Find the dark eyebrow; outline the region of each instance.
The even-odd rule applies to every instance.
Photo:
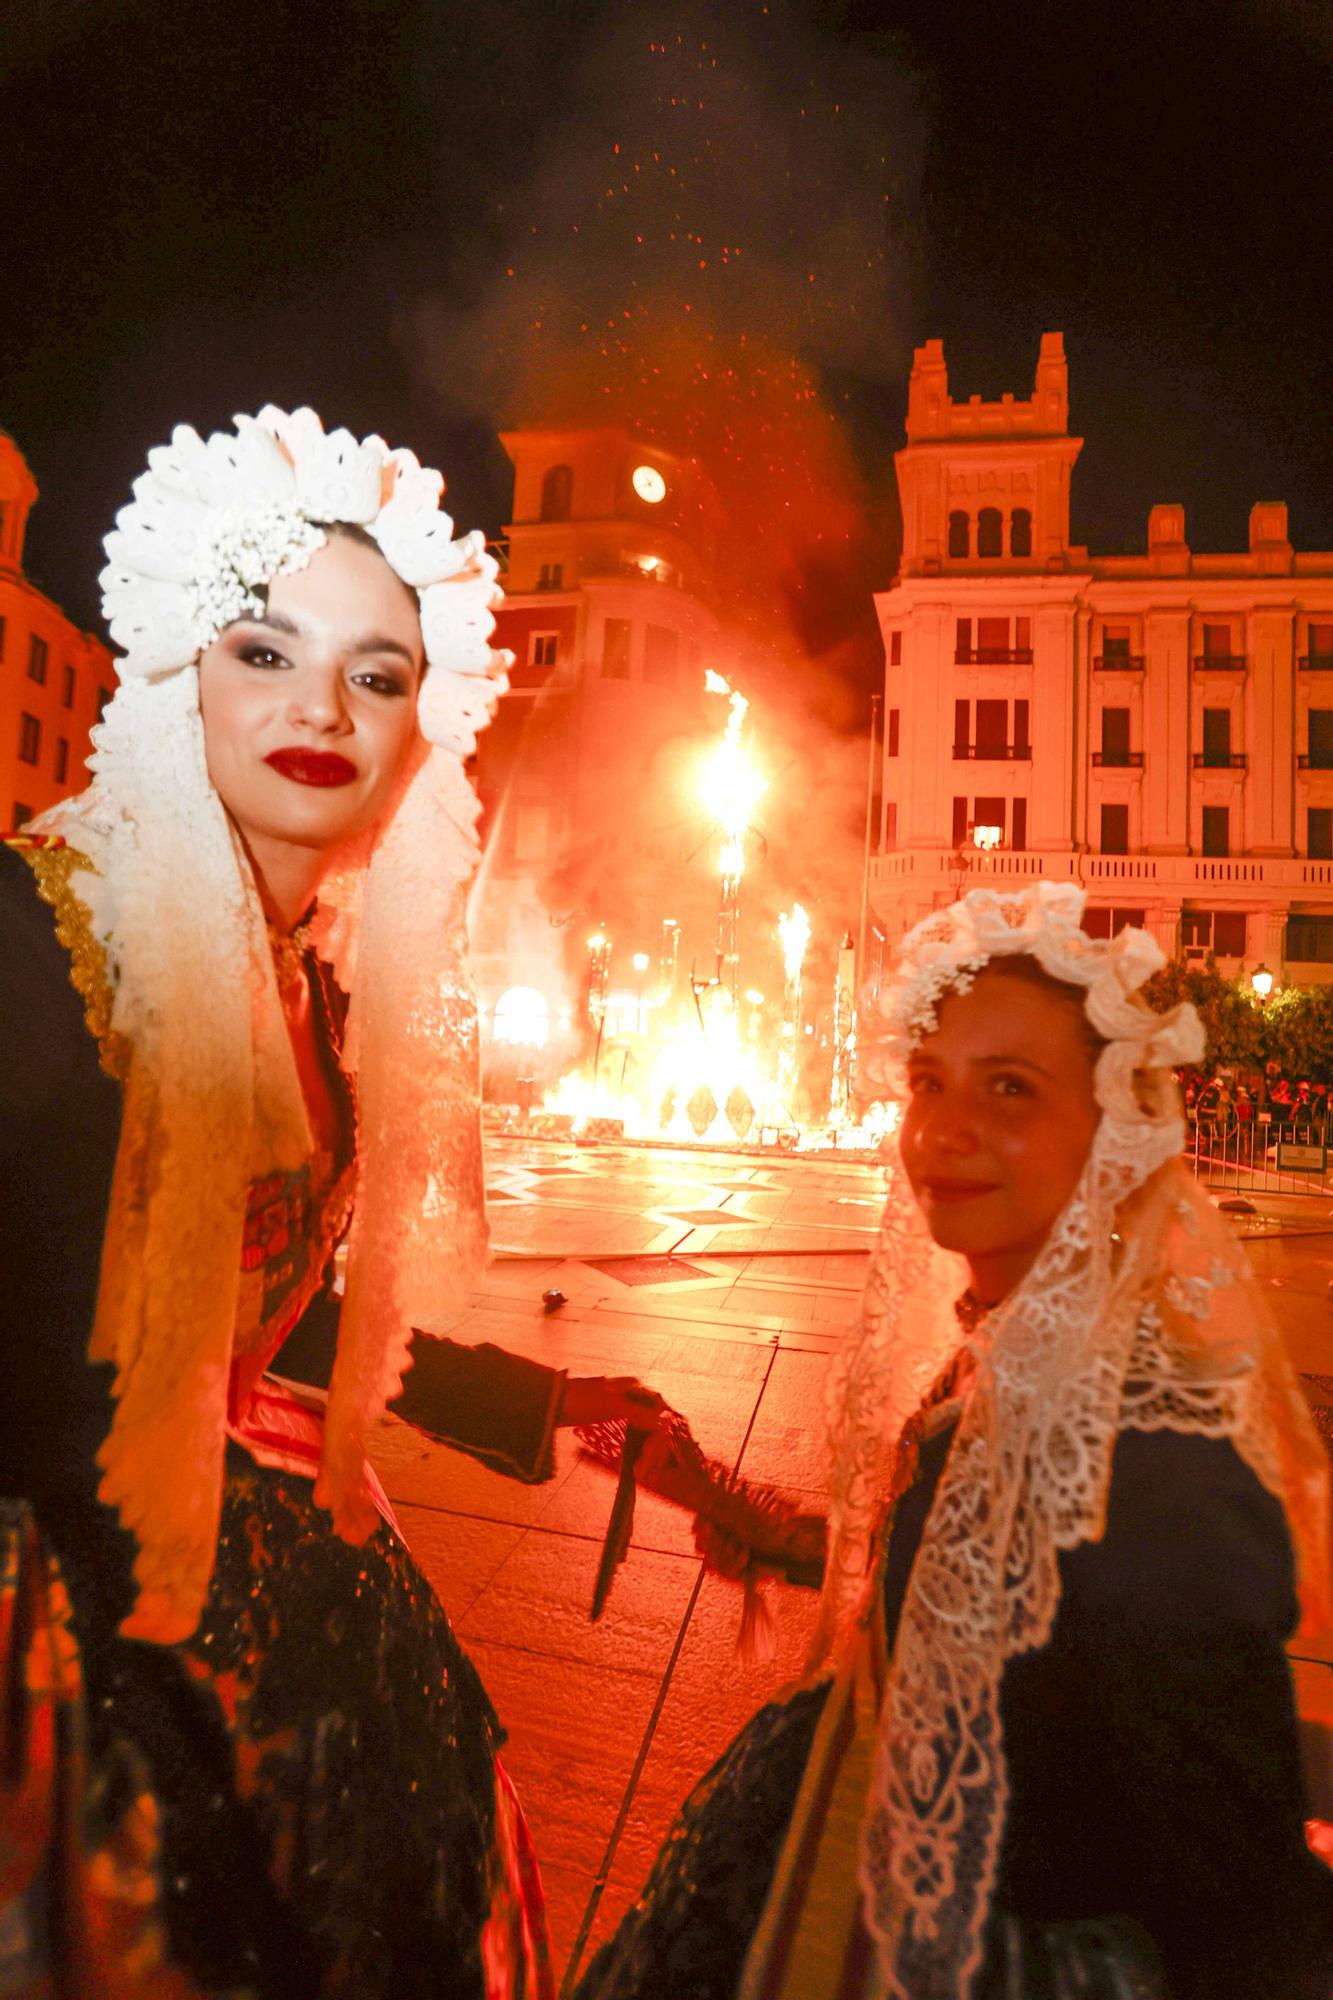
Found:
[[[302,627],[281,612],[266,609],[258,614],[244,614],[232,623],[237,624],[247,624],[266,627],[286,635],[297,637],[302,636]]]
[[[1015,1054],[1011,1055],[998,1055],[976,1059],[981,1067],[1025,1067],[1049,1078],[1053,1075],[1044,1065],[1026,1056]]]
[[[389,636],[381,634],[369,634],[352,642],[347,651],[359,655],[388,653],[398,656],[414,667],[419,664],[419,655]]]

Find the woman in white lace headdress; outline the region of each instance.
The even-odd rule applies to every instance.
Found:
[[[154,453],[111,537],[102,581],[121,682],[94,735],[93,784],[0,849],[1,1263],[0,1466],[0,1990],[67,1994],[500,1996],[551,1992],[538,1882],[515,1799],[495,1755],[503,1732],[437,1601],[406,1551],[364,1451],[384,1406],[520,1478],[549,1477],[553,1426],[609,1413],[651,1422],[656,1402],[631,1383],[579,1382],[509,1355],[413,1334],[463,1299],[485,1251],[476,1025],[462,929],[478,806],[462,765],[498,699],[509,657],[491,650],[497,571],[478,534],[455,540],[439,477],[406,452],[270,408],[205,441],[185,427]],[[343,1302],[329,1288],[332,1250],[346,1231],[355,1193]]]
[[[911,931],[879,1013],[882,1090],[903,1108],[862,1323],[831,1372],[832,1505],[821,1619],[808,1680],[755,1718],[689,1800],[641,1898],[580,1986],[580,2000],[1006,2000],[1324,2000],[1333,1984],[1333,1879],[1306,1849],[1298,1731],[1284,1645],[1298,1624],[1329,1632],[1328,1467],[1296,1381],[1238,1246],[1179,1160],[1183,1128],[1171,1070],[1203,1053],[1193,1009],[1155,1015],[1138,994],[1162,954],[1140,930],[1095,942],[1081,932],[1082,891],[1044,882],[1019,895],[976,892]],[[744,1553],[713,1541],[714,1560],[734,1573]]]

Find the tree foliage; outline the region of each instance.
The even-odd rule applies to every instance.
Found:
[[[1275,1059],[1286,1077],[1333,1085],[1333,986],[1279,988],[1262,1007],[1246,985],[1221,977],[1210,959],[1203,968],[1172,960],[1148,984],[1144,993],[1153,1007],[1162,1011],[1188,999],[1200,1014],[1208,1042],[1204,1068],[1233,1067],[1249,1071],[1261,1070],[1267,1061]]]

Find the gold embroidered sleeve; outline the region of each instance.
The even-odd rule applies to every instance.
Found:
[[[105,949],[94,933],[90,911],[73,887],[72,878],[79,869],[93,872],[93,863],[80,851],[67,845],[18,839],[12,843],[33,872],[38,895],[54,910],[56,938],[69,956],[69,979],[83,1001],[87,1026],[97,1041],[102,1069],[122,1081],[128,1069],[128,1046],[111,1027],[112,993]]]

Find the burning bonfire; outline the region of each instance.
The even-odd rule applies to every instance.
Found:
[[[705,688],[728,704],[725,725],[698,772],[698,795],[708,823],[708,843],[719,884],[714,963],[707,977],[679,966],[680,925],[665,920],[655,972],[646,953],[633,956],[634,990],[615,991],[610,982],[614,941],[599,929],[586,940],[586,1007],[590,1054],[545,1094],[540,1111],[523,1117],[523,1128],[535,1133],[712,1145],[769,1144],[788,1150],[877,1147],[888,1126],[884,1117],[853,1120],[847,1085],[852,1047],[850,951],[839,954],[839,987],[833,1007],[832,1087],[821,1104],[812,1103],[802,1077],[817,1025],[803,1016],[804,967],[813,931],[808,914],[798,902],[779,916],[775,933],[784,972],[780,1009],[761,992],[742,987],[739,935],[742,885],[755,814],[768,782],[750,750],[747,698],[710,670]]]

